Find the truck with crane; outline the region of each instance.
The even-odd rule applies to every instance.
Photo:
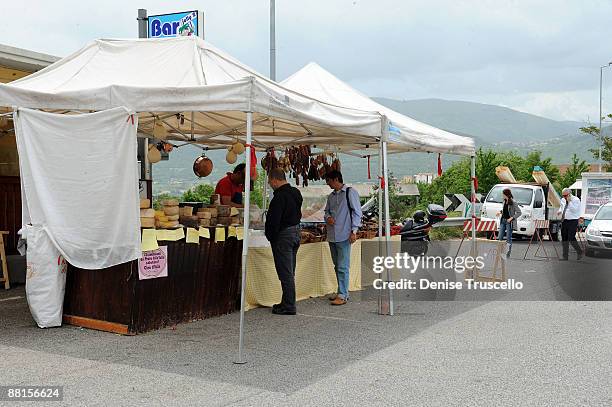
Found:
[[[504,166],[496,167],[496,174],[501,182],[493,187],[483,200],[481,211],[481,221],[496,221],[498,225],[503,205],[503,190],[507,188],[511,190],[514,198],[521,208],[522,214],[517,220],[517,230],[513,231],[514,235],[530,237],[535,233],[535,220],[549,220],[549,233],[552,240],[556,241],[560,240],[560,230],[561,218],[558,213],[561,203],[560,197],[544,172],[540,167],[535,166],[532,175],[534,182],[517,182],[509,168]]]

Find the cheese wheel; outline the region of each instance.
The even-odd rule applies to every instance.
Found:
[[[151,228],[155,227],[155,219],[151,217],[141,217],[140,219],[142,228]]]
[[[150,218],[154,218],[155,216],[155,210],[153,209],[140,209],[140,217]]]
[[[179,215],[179,207],[177,206],[164,206],[164,208],[163,209],[166,216]]]
[[[160,226],[163,228],[174,228],[178,227],[179,223],[178,220],[176,221],[174,221],[160,222]]]
[[[160,216],[156,218],[158,221],[163,222],[168,222],[169,220],[167,216],[163,215],[164,216]]]
[[[212,225],[210,221],[210,219],[200,219],[199,225],[204,227],[208,227]]]
[[[217,223],[226,226],[230,225],[230,217],[220,217],[222,216],[218,217]]]
[[[156,210],[155,213],[155,218],[159,218],[165,216],[164,211],[162,210]]]
[[[150,208],[151,204],[150,200],[149,199],[145,199],[141,198],[140,201],[140,208],[143,209]]]
[[[219,217],[228,217],[230,216],[231,208],[229,205],[219,205],[217,208],[217,212]]]
[[[167,217],[168,221],[174,221],[179,220],[180,216],[181,215],[168,215]]]
[[[193,209],[195,209],[191,206],[186,206],[182,208],[182,215],[185,216],[192,216],[193,214]]]
[[[209,212],[198,212],[197,216],[201,219],[210,219],[212,218],[212,214]]]
[[[176,199],[165,199],[167,200],[163,200],[162,203],[163,206],[177,206],[179,205],[179,201]]]

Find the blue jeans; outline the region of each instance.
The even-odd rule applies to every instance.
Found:
[[[504,238],[505,233],[507,236],[508,252],[506,253],[510,254],[511,253],[512,243],[512,231],[513,231],[511,222],[507,222],[507,220],[502,218],[500,221],[500,226],[498,238],[501,242]]]
[[[328,242],[330,247],[331,255],[334,266],[338,284],[338,288],[337,292],[339,296],[346,300],[349,298],[349,284],[350,280],[349,276],[350,260],[351,244],[348,239],[341,242]]]

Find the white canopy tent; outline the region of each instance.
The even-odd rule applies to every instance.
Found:
[[[348,107],[364,111],[375,111],[387,117],[389,128],[389,142],[393,144],[393,149],[444,153],[472,156],[475,151],[474,139],[456,135],[410,118],[376,102],[339,79],[316,63],[311,62],[280,83],[285,87],[324,102],[339,106]]]
[[[324,103],[287,89],[269,80],[198,37],[178,37],[167,39],[96,40],[75,53],[36,73],[7,85],[0,85],[0,107],[39,109],[54,113],[72,114],[106,110],[121,106],[138,113],[139,134],[143,137],[152,137],[156,125],[162,125],[168,130],[168,138],[210,147],[230,145],[240,140],[246,143],[246,166],[251,167],[251,150],[290,145],[308,144],[323,148],[330,145],[341,146],[348,151],[362,149],[377,143],[384,138],[384,118],[377,112],[368,112]],[[246,232],[242,252],[242,281],[240,331],[238,362],[243,363],[244,304],[247,257],[250,236]],[[250,171],[246,171],[244,224],[248,230],[250,222]]]
[[[52,111],[97,111],[122,106],[140,113],[139,130],[145,134],[151,134],[155,120],[162,120],[174,139],[197,142],[208,145],[231,144],[239,137],[245,137],[245,112],[253,112],[253,140],[256,147],[264,148],[292,142],[297,138],[305,138],[304,144],[344,144],[346,149],[349,139],[355,149],[373,143],[382,136],[382,122],[379,114],[322,103],[278,85],[198,37],[178,37],[164,39],[96,40],[73,54],[34,74],[0,87],[0,105],[45,109]]]
[[[376,111],[386,118],[385,128],[388,134],[386,139],[381,142],[379,155],[383,156],[379,163],[379,178],[388,179],[387,141],[391,151],[398,152],[413,151],[445,153],[471,156],[472,218],[472,251],[476,254],[475,210],[475,147],[474,140],[470,138],[456,135],[410,118],[376,102],[341,80],[314,62],[311,62],[280,83],[283,86],[326,103],[353,108],[364,111]],[[388,188],[384,188],[385,200],[385,219],[386,237],[390,234],[388,199]],[[379,236],[381,235],[382,219],[382,192],[383,188],[379,188]],[[392,291],[389,291],[389,313],[393,315],[393,306]],[[389,241],[387,237],[387,252],[389,252]]]

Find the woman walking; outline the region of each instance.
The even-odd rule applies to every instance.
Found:
[[[501,215],[498,238],[501,242],[504,238],[504,234],[506,234],[506,238],[508,245],[508,250],[505,257],[509,258],[511,254],[512,244],[512,232],[517,229],[517,219],[522,213],[518,204],[514,201],[511,189],[507,188],[503,190],[503,198],[504,200],[502,212],[498,213],[498,217]]]

